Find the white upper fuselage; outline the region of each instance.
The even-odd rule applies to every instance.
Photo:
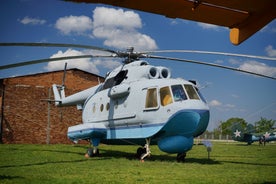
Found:
[[[149,65],[143,61],[138,61],[116,69],[108,75],[105,82],[101,87],[102,89],[88,97],[84,105],[82,119],[83,117],[83,123],[103,123],[107,129],[111,129],[144,126],[155,124],[160,124],[161,126],[145,130],[147,131],[137,133],[137,135],[131,135],[135,138],[151,136],[163,126],[164,123],[168,121],[171,116],[182,110],[204,110],[208,111],[209,109],[206,103],[198,93],[195,85],[188,81],[181,79],[171,79],[170,76],[169,70],[163,67],[156,67]],[[129,138],[130,135],[125,133],[120,133],[120,137],[112,135],[107,135],[107,138]],[[185,98],[181,97],[181,93],[184,93]],[[179,88],[182,88],[183,91],[179,93]]]
[[[65,98],[63,86],[53,85],[56,103],[59,106],[76,105],[83,110],[82,118],[83,124],[72,126],[68,128],[68,138],[74,141],[83,140],[90,140],[95,147],[102,141],[107,144],[121,144],[123,140],[129,142],[144,140],[146,137],[156,141],[161,150],[170,153],[184,153],[192,148],[193,142],[193,138],[201,134],[206,130],[209,120],[209,107],[194,83],[183,79],[174,79],[170,78],[170,72],[167,68],[151,66],[146,61],[136,61],[119,67],[108,74],[104,83],[72,95]]]

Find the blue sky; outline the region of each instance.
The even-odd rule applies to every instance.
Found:
[[[274,20],[239,46],[232,45],[229,40],[229,28],[204,24],[196,22],[178,19],[170,19],[163,16],[143,12],[96,4],[87,4],[58,1],[16,0],[0,1],[0,22],[1,26],[0,35],[0,42],[48,42],[63,43],[86,44],[118,50],[123,50],[129,46],[134,46],[137,51],[154,50],[179,49],[213,51],[276,57],[276,21]],[[211,130],[219,125],[220,121],[225,121],[232,117],[241,117],[251,124],[263,117],[276,120],[276,81],[259,77],[211,67],[192,64],[160,60],[148,60],[151,64],[168,67],[172,73],[172,77],[178,77],[197,80],[202,87],[202,92],[209,103],[211,111],[211,117],[208,129]],[[256,72],[276,77],[276,62],[254,59],[210,55],[188,54],[166,54],[170,56],[215,63]],[[1,59],[1,65],[23,61],[60,56],[77,55],[91,53],[91,51],[78,49],[52,48],[46,48],[0,47]],[[69,62],[68,66],[72,68],[77,67],[84,70],[104,76],[107,71],[119,65],[120,60],[83,59]],[[65,64],[59,63],[42,64],[0,71],[0,78],[43,72],[62,69]]]

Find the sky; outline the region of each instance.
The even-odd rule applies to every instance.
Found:
[[[276,20],[273,21],[237,47],[229,42],[229,28],[180,19],[171,19],[164,16],[133,10],[98,4],[88,4],[49,0],[50,1],[30,0],[2,0],[0,4],[0,42],[39,42],[83,44],[117,50],[124,50],[131,46],[137,51],[168,50],[197,50],[221,52],[276,57]],[[263,118],[276,120],[276,80],[269,79],[227,70],[212,67],[174,61],[146,59],[150,64],[169,68],[173,78],[180,78],[197,80],[198,84],[210,107],[211,116],[208,130],[212,130],[220,125],[220,123],[234,117],[242,118],[253,124]],[[276,61],[204,54],[170,53],[167,56],[213,63],[242,69],[276,77]],[[94,51],[74,48],[18,47],[0,47],[0,65],[8,64],[37,59],[96,53]],[[98,59],[80,59],[68,62],[68,68],[77,68],[103,76],[109,71],[120,65],[121,61],[113,59]],[[65,61],[28,66],[0,71],[0,78],[10,77],[59,70],[63,70]]]

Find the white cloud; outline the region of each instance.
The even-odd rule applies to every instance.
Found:
[[[213,100],[209,102],[209,105],[215,107],[220,106],[223,104],[217,100]]]
[[[224,62],[225,61],[219,59],[214,61],[214,62],[218,64],[223,64]]]
[[[276,67],[272,67],[267,65],[264,63],[262,63],[254,61],[247,61],[249,62],[244,62],[244,63],[240,65],[239,69],[248,71],[256,73],[265,75],[269,76],[276,77]]]
[[[273,49],[273,46],[270,45],[266,47],[265,50],[268,56],[273,57],[275,57],[276,55],[276,49]]]
[[[89,17],[85,16],[72,16],[72,15],[70,16],[62,17],[57,20],[55,26],[56,28],[62,32],[62,33],[67,35],[72,33],[83,34],[88,31],[92,30],[92,21]]]
[[[139,15],[132,11],[125,11],[121,9],[108,8],[102,7],[97,7],[93,12],[93,37],[98,38],[104,39],[104,45],[121,49],[125,49],[130,46],[133,46],[137,50],[152,50],[157,49],[156,43],[150,36],[140,33],[139,33],[137,29],[142,28],[142,22]]]
[[[239,98],[239,95],[233,94],[231,94],[231,97],[235,98]]]
[[[213,30],[217,31],[221,28],[219,26],[211,24],[203,23],[197,23],[198,26],[206,30]]]
[[[241,61],[236,59],[231,58],[227,61],[231,64],[234,65],[240,65],[242,62]]]
[[[22,19],[18,21],[22,22],[20,23],[27,25],[27,24],[36,25],[41,25],[46,23],[46,20],[41,19],[37,18],[32,18],[27,16]]]
[[[177,25],[178,23],[179,22],[175,19],[171,19],[170,24],[171,25]]]
[[[93,16],[93,26],[96,27],[110,27],[114,28],[115,27],[119,27],[131,29],[136,28],[141,28],[142,26],[142,22],[138,14],[132,11],[125,11],[121,9],[108,8],[102,7],[99,7],[95,8]]]
[[[66,62],[68,63],[68,68],[77,68],[91,73],[98,74],[100,73],[98,67],[100,66],[109,69],[114,69],[114,68],[119,66],[121,62],[110,60],[103,60],[99,59],[93,60],[90,58],[81,58],[83,59],[66,60],[50,62],[45,68],[46,70],[50,71],[61,70],[63,69]],[[97,51],[86,50],[80,51],[72,49],[69,49],[64,52],[63,51],[59,51],[51,56],[50,58],[64,57],[71,56],[90,55],[98,55]]]
[[[115,61],[108,59],[102,60],[104,59],[97,59],[92,62],[94,62],[96,66],[103,66],[103,67],[111,70],[119,66],[120,64],[121,66],[121,63],[117,61]]]
[[[235,108],[236,106],[232,104],[225,104],[224,106],[227,108]]]
[[[83,58],[81,59],[68,60],[56,61],[52,62],[48,63],[48,64],[45,69],[49,71],[58,70],[60,70],[64,68],[65,62],[69,63],[68,64],[68,68],[78,68],[92,73],[99,74],[99,71],[96,66],[93,62],[90,62],[90,58]],[[83,52],[71,49],[69,49],[64,52],[63,51],[59,51],[51,56],[50,58],[64,57],[71,56],[77,56],[84,55],[84,53]]]
[[[209,106],[215,108],[216,110],[223,111],[233,111],[233,110],[237,111],[238,109],[237,110],[236,105],[232,104],[224,104],[221,102],[217,100],[213,100],[209,102]]]

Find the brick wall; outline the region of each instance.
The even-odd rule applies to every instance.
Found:
[[[2,108],[1,113],[3,115],[2,120],[2,143],[24,143],[43,144],[48,143],[52,144],[59,143],[70,143],[67,137],[67,128],[70,126],[81,123],[81,111],[78,111],[75,106],[71,107],[65,107],[57,108],[53,103],[49,103],[46,99],[50,98],[53,99],[53,93],[51,87],[53,83],[61,84],[63,75],[63,71],[59,71],[55,72],[51,72],[42,74],[38,74],[20,77],[10,78],[2,80],[1,90],[2,94],[0,99],[1,103],[0,104]],[[67,70],[65,86],[66,84],[66,96],[88,88],[97,85],[99,78],[102,82],[104,78],[76,69]]]

